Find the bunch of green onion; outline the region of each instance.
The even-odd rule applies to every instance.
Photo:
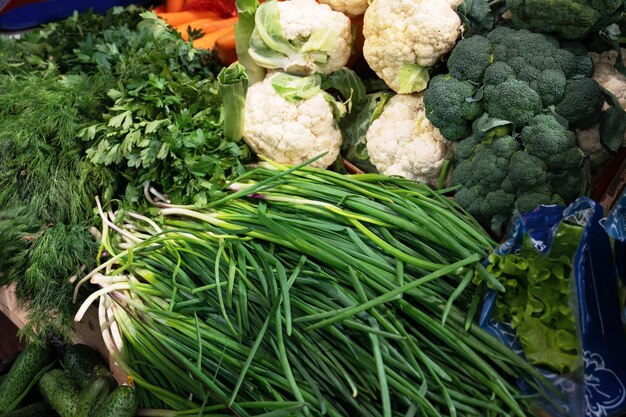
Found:
[[[131,212],[99,210],[103,221],[101,253],[109,258],[85,278],[103,286],[81,307],[77,319],[96,298],[100,297],[101,323],[119,364],[132,376],[138,386],[145,415],[164,416],[190,415],[375,417],[446,416],[527,416],[533,399],[520,394],[513,381],[521,377],[533,384],[539,376],[527,363],[472,322],[482,294],[473,281],[478,277],[496,284],[479,262],[493,249],[493,242],[471,218],[439,192],[407,180],[371,174],[348,176],[304,166],[290,167],[264,162],[239,178],[223,195],[202,208],[171,206],[157,192],[159,212],[153,219]]]

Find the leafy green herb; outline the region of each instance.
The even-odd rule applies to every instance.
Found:
[[[250,151],[243,141],[232,141],[225,138],[222,128],[223,104],[218,83],[210,68],[205,64],[203,55],[151,13],[145,13],[137,31],[129,35],[128,50],[119,57],[118,62],[111,70],[118,80],[118,87],[109,90],[110,106],[102,121],[84,128],[80,133],[83,140],[94,144],[86,151],[90,161],[96,164],[114,166],[122,172],[129,182],[125,195],[128,200],[136,202],[146,182],[156,182],[173,202],[204,204],[226,180],[236,177],[243,171],[243,164],[250,156]],[[115,54],[110,54],[110,59],[116,59]]]

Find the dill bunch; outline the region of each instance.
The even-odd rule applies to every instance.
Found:
[[[72,276],[95,266],[95,255],[98,245],[89,232],[89,223],[70,225],[59,223],[51,226],[44,225],[34,232],[35,220],[26,214],[9,216],[0,213],[0,245],[9,243],[11,254],[3,247],[3,258],[13,254],[7,266],[6,262],[0,262],[0,267],[8,266],[7,273],[0,277],[0,284],[5,285],[13,283],[20,283],[16,287],[17,298],[29,309],[28,323],[20,331],[20,335],[30,340],[51,335],[57,335],[69,341],[76,305],[72,303],[72,286],[68,279]],[[9,241],[9,237],[15,238],[14,242]]]
[[[0,272],[0,286],[15,283],[18,300],[29,307],[29,322],[20,333],[30,339],[54,333],[68,340],[71,334],[72,318],[76,306],[71,301],[72,288],[67,279],[84,268],[90,268],[97,252],[97,243],[89,233],[89,228],[93,223],[93,208],[95,195],[112,195],[116,183],[115,172],[92,164],[85,157],[85,145],[76,133],[102,111],[102,101],[110,82],[103,76],[74,75],[76,76],[40,78],[36,76],[20,77],[0,76]]]
[[[114,172],[89,163],[84,156],[84,145],[76,133],[100,111],[102,98],[106,91],[99,77],[73,76],[69,79],[41,79],[37,77],[0,79],[0,192],[0,210],[24,206],[42,222],[77,224],[91,219],[94,196],[106,192],[111,193],[115,183]]]

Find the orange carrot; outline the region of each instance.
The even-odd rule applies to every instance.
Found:
[[[185,3],[185,0],[166,0],[166,12],[171,13],[183,11]]]
[[[209,11],[182,11],[184,12],[170,13],[157,13],[158,16],[169,24],[175,27],[195,20],[206,19],[220,19],[217,13]]]
[[[153,9],[154,11],[157,15],[161,13],[165,13],[166,9],[166,6],[164,5],[159,5]]]
[[[215,42],[222,36],[228,33],[232,30],[232,27],[228,26],[211,33],[207,34],[201,38],[193,41],[193,46],[197,49],[206,49],[211,50],[215,46]]]
[[[227,66],[238,60],[236,51],[236,47],[234,26],[231,31],[225,34],[216,40],[214,48],[216,52],[218,57],[223,65]]]
[[[188,27],[198,30],[198,29],[203,31],[205,35],[216,31],[228,26],[233,26],[237,19],[238,18],[227,18],[225,19],[203,19],[197,20],[180,25],[175,27],[176,30],[180,32],[184,40],[189,40]]]

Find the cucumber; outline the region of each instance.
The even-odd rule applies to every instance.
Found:
[[[72,379],[59,369],[53,369],[42,376],[39,382],[39,389],[45,401],[62,417],[75,417],[78,410],[79,393],[79,389]]]
[[[80,393],[77,404],[77,411],[74,417],[87,417],[104,402],[110,393],[112,388],[111,379],[106,377],[98,377],[92,381],[90,386],[86,388]]]
[[[134,388],[126,385],[122,385],[114,390],[107,398],[98,410],[93,415],[93,417],[134,417],[138,410],[139,401]]]
[[[4,414],[0,417],[58,417],[58,415],[47,403],[43,402],[32,404],[22,408],[20,408]]]
[[[87,388],[91,383],[92,379],[99,377],[110,377],[113,383],[112,375],[107,366],[98,352],[87,345],[81,344],[69,345],[63,358],[63,366],[66,371],[79,385],[83,389]]]
[[[52,349],[47,345],[42,345],[31,343],[25,349],[18,357],[0,385],[0,414],[16,409],[22,400],[28,393],[34,384],[36,384],[44,371],[52,365],[55,359]]]

